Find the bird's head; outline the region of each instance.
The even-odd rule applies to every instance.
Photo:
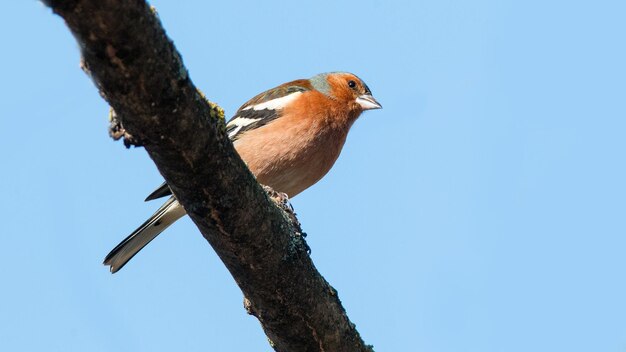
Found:
[[[367,85],[359,78],[353,74],[345,72],[332,72],[319,74],[311,78],[310,81],[314,88],[332,98],[346,104],[359,113],[365,110],[377,109],[381,109],[382,105],[373,97],[371,92]]]

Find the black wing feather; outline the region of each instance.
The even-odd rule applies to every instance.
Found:
[[[233,142],[242,136],[244,132],[258,128],[267,124],[280,116],[279,111],[267,109],[260,110],[249,109],[245,110],[240,110],[229,122],[226,127],[226,130],[229,137]],[[256,121],[243,126],[232,123],[229,123],[236,118],[240,118],[254,120]]]
[[[172,192],[166,182],[163,182],[162,184],[145,199],[145,201],[149,201],[164,197],[172,194]]]

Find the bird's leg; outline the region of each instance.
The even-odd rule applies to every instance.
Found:
[[[311,252],[310,248],[304,239],[308,235],[301,229],[301,225],[296,216],[295,210],[289,201],[289,198],[287,194],[282,192],[278,192],[266,185],[262,185],[264,189],[272,200],[276,204],[284,211],[295,226],[296,234],[295,238],[298,243],[297,247],[301,248],[309,254]]]
[[[278,192],[269,186],[263,185],[262,184],[263,188],[273,201],[289,214],[295,218],[295,212],[293,207],[289,201],[289,198],[287,194],[282,192]]]

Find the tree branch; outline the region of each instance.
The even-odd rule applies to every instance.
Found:
[[[371,351],[371,347],[364,344],[353,324],[349,320],[334,290],[317,271],[309,257],[299,224],[287,206],[276,207],[282,203],[279,195],[272,191],[269,196],[258,184],[236,152],[224,131],[224,113],[218,106],[207,101],[192,83],[177,51],[165,33],[155,12],[142,0],[43,0],[64,19],[80,45],[83,67],[116,113],[117,129],[115,135],[132,144],[143,145],[180,202],[226,266],[243,292],[247,311],[258,318],[276,351]]]

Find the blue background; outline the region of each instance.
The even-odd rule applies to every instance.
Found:
[[[230,116],[247,98],[281,83],[327,71],[351,70],[365,80],[385,109],[366,112],[353,128],[340,159],[325,179],[293,200],[319,270],[335,288],[366,342],[383,351],[624,351],[626,347],[626,196],[625,177],[626,90],[624,1],[457,1],[215,2],[162,0],[152,2],[185,61],[194,82]],[[78,46],[60,18],[35,0],[6,3],[0,15],[2,38],[0,101],[3,200],[0,204],[0,349],[4,351],[270,351],[258,322],[243,310],[241,292],[207,243],[187,217],[172,227],[119,273],[112,276],[101,262],[106,253],[159,206],[142,201],[162,180],[143,149],[127,150],[107,136],[107,105],[80,68]]]

